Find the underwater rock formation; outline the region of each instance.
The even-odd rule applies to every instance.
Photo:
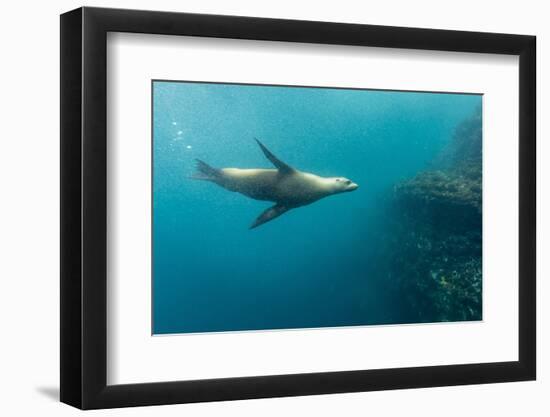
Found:
[[[481,108],[478,108],[473,115],[458,125],[451,141],[448,145],[436,158],[435,162],[441,165],[450,166],[459,164],[464,160],[481,162],[482,154],[482,117]]]
[[[399,321],[423,322],[481,320],[482,304],[482,183],[481,146],[481,111],[457,127],[455,135],[448,146],[434,162],[434,167],[396,185],[393,190],[392,204],[392,236],[386,244],[385,253],[392,254],[387,264],[389,285],[395,293],[395,299],[402,303]]]

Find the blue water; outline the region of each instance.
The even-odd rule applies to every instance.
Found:
[[[399,305],[391,300],[379,270],[375,253],[385,226],[379,219],[380,203],[395,184],[425,169],[450,140],[457,125],[481,105],[481,96],[473,95],[260,86],[154,81],[153,90],[153,334],[197,332],[324,327],[391,323]],[[247,229],[257,216],[273,203],[253,200],[210,183],[188,179],[194,172],[194,159],[198,158],[215,167],[273,168],[255,142],[254,137],[258,138],[279,158],[298,169],[324,176],[345,176],[360,185],[358,190],[329,197],[307,206],[295,209],[254,230]]]

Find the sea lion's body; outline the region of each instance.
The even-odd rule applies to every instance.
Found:
[[[296,171],[288,175],[281,175],[277,169],[251,169],[225,168],[220,170],[221,174],[220,178],[215,183],[231,191],[235,191],[257,200],[262,200],[283,203],[285,206],[293,208],[309,204],[327,195],[327,190],[322,178],[312,174]]]
[[[272,207],[268,208],[258,217],[250,228],[254,228],[275,218],[291,209],[310,204],[327,196],[343,192],[352,191],[358,188],[356,184],[345,178],[325,178],[309,173],[300,171],[286,164],[273,155],[264,145],[257,141],[266,157],[275,165],[277,169],[251,169],[229,168],[216,169],[197,159],[198,174],[194,179],[206,180],[214,183],[230,191],[237,192],[257,200],[271,201],[277,203]]]

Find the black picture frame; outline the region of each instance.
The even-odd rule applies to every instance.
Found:
[[[84,7],[61,15],[61,355],[61,401],[82,409],[90,409],[320,394],[532,380],[536,378],[536,153],[535,133],[536,115],[536,38],[532,36],[302,21],[211,15],[95,8]],[[107,243],[107,182],[106,41],[108,32],[122,32],[345,45],[517,55],[519,59],[519,314],[519,361],[333,372],[118,385],[107,386],[107,303],[106,247]]]

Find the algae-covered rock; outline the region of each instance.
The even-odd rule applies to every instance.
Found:
[[[387,253],[393,254],[388,267],[388,285],[392,286],[399,300],[405,300],[402,310],[403,321],[424,322],[473,320],[481,320],[482,256],[482,182],[481,145],[481,112],[458,126],[452,141],[439,157],[435,168],[420,173],[415,176],[396,185],[393,190],[393,230]]]
[[[413,178],[397,185],[394,190],[398,198],[403,199],[408,199],[412,204],[414,201],[449,206],[451,209],[456,206],[460,208],[469,209],[474,209],[481,213],[481,166],[471,163],[465,166],[446,171],[439,170],[422,172]]]

